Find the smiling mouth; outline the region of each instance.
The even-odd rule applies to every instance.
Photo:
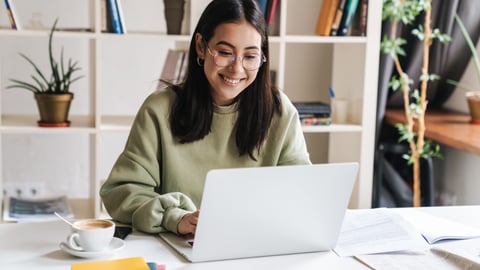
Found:
[[[241,80],[242,79],[237,79],[229,78],[225,76],[222,76],[222,78],[226,83],[231,84],[238,84]]]

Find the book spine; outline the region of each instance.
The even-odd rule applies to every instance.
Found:
[[[368,11],[368,0],[361,0],[358,9],[355,16],[355,20],[353,24],[352,25],[352,35],[357,36],[366,36],[367,21]]]
[[[306,126],[325,125],[330,125],[331,123],[331,119],[329,116],[325,117],[307,116],[303,117],[300,117],[300,121],[302,125]]]
[[[335,15],[339,0],[323,0],[322,4],[317,22],[316,31],[315,31],[317,35],[325,36],[329,36]]]
[[[267,12],[268,4],[268,0],[256,0],[260,9],[264,15],[265,20],[267,20]]]
[[[109,23],[110,25],[111,26],[111,22],[110,13],[108,12],[107,1],[108,0],[101,0],[100,3],[101,24],[101,32],[109,32],[111,31],[111,27],[109,29]]]
[[[125,24],[124,16],[123,13],[123,9],[121,4],[121,0],[116,0],[117,5],[117,9],[120,23],[121,29],[123,34],[126,34],[127,32]]]
[[[12,29],[17,30],[17,25],[13,9],[12,8],[10,2],[10,0],[5,0],[5,3],[7,14],[8,15],[11,26]]]
[[[347,0],[340,0],[338,6],[337,5],[337,10],[332,25],[330,33],[330,36],[337,36],[337,34],[341,21],[343,14],[343,13]]]
[[[353,21],[359,2],[359,0],[348,0],[347,4],[346,4],[342,18],[337,35],[338,36],[346,36]]]
[[[108,10],[109,10],[112,23],[112,27],[113,33],[120,34],[122,34],[121,22],[120,21],[118,10],[117,1],[115,0],[107,0],[108,6]]]
[[[188,53],[187,51],[183,51],[182,63],[178,80],[178,83],[183,83],[185,79],[186,71],[187,73],[188,59]]]
[[[275,17],[275,14],[278,0],[269,0],[268,8],[267,13],[268,13],[267,20],[267,25],[272,25]]]
[[[174,84],[178,84],[180,80],[180,76],[183,63],[185,55],[185,52],[180,50],[179,52],[178,50],[178,56],[177,61],[175,67],[175,72],[173,78],[173,82]]]

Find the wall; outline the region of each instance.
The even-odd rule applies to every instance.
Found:
[[[445,195],[444,199],[448,202],[453,202],[460,205],[480,204],[480,196],[478,196],[478,190],[480,190],[480,156],[471,154],[448,147],[442,145],[442,151],[444,155],[444,160],[435,160],[435,174],[437,189],[441,190],[441,193]],[[463,90],[458,88],[445,104],[445,108],[467,113],[468,109]],[[466,71],[462,77],[461,82],[480,90],[480,83],[473,61],[470,61]],[[480,42],[477,46],[477,52],[480,53]]]

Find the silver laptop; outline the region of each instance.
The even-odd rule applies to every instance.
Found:
[[[197,262],[254,257],[324,251],[333,249],[337,241],[343,219],[358,171],[358,163],[331,163],[325,164],[246,168],[224,169],[211,170],[207,175],[195,237],[192,241],[168,232],[159,234],[162,239],[190,262]]]

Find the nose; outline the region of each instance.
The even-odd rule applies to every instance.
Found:
[[[230,67],[234,72],[239,72],[243,70],[243,59],[235,56],[232,60]]]

